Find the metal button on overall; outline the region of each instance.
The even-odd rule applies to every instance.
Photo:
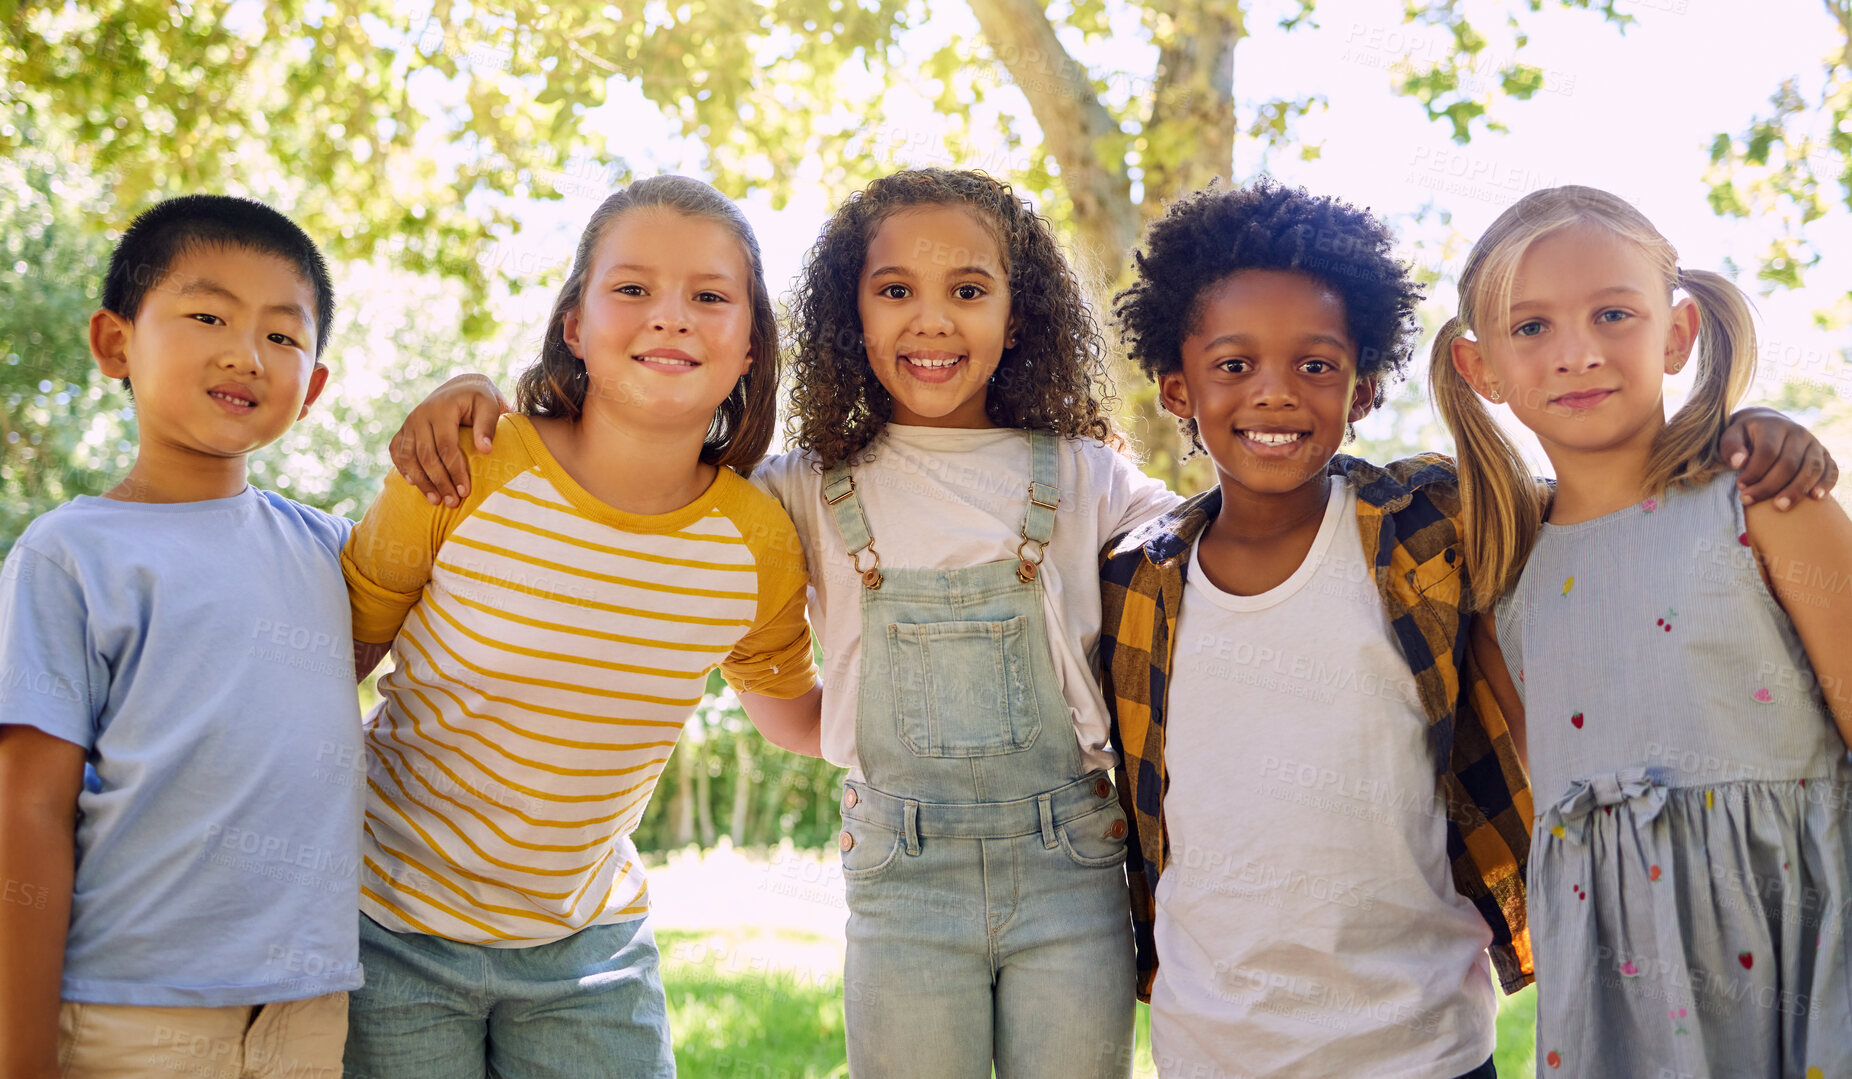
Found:
[[[1094,796],[1104,799],[1108,797],[1112,794],[1112,787],[1110,783],[1106,778],[1102,777],[1095,782],[1093,789]]]
[[[1107,833],[1108,837],[1115,840],[1124,838],[1127,833],[1127,826],[1125,820],[1114,820],[1110,826]]]
[[[859,803],[859,797],[854,788],[851,787],[846,789],[843,800],[844,808],[853,808]]]
[[[842,852],[846,853],[852,849],[855,844],[855,840],[849,832],[845,830],[840,834],[839,843],[839,847]]]

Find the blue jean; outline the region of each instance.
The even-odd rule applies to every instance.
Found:
[[[1054,793],[1045,814],[1028,798],[1023,828],[996,829],[975,818],[1008,814],[1008,803],[960,807],[894,804],[879,792],[853,781],[854,805],[844,810],[844,828],[853,843],[843,861],[850,913],[845,981],[848,1056],[855,1079],[988,1079],[994,1069],[998,1079],[1114,1079],[1130,1072],[1135,974],[1124,860],[1124,814],[1110,786],[1097,774]],[[974,837],[947,832],[1020,831],[1005,837]]]
[[[675,1073],[656,944],[644,919],[590,927],[557,942],[521,948],[491,948],[420,934],[392,932],[361,915],[360,954],[367,981],[351,995],[345,1065],[347,1079],[481,1079],[486,1075],[525,1079],[591,1079],[595,1077],[673,1077]]]

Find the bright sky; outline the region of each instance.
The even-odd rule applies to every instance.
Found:
[[[1243,125],[1266,99],[1323,93],[1330,107],[1299,122],[1302,139],[1322,145],[1322,156],[1309,163],[1283,153],[1265,164],[1277,176],[1316,192],[1338,195],[1392,216],[1405,239],[1445,240],[1444,225],[1416,225],[1411,216],[1429,201],[1452,214],[1452,227],[1469,241],[1515,198],[1539,187],[1578,182],[1608,189],[1633,200],[1678,247],[1685,266],[1722,270],[1731,256],[1749,279],[1772,230],[1763,221],[1719,219],[1708,210],[1702,178],[1714,134],[1743,131],[1784,79],[1797,76],[1807,94],[1818,92],[1824,56],[1838,34],[1818,0],[1763,0],[1749,24],[1742,5],[1724,0],[1632,0],[1621,5],[1638,20],[1624,35],[1594,13],[1465,0],[1470,18],[1487,35],[1503,34],[1506,10],[1518,11],[1531,38],[1522,58],[1546,70],[1547,88],[1529,102],[1502,101],[1494,111],[1511,133],[1477,135],[1467,147],[1452,143],[1447,125],[1427,122],[1416,103],[1393,95],[1385,67],[1403,58],[1432,60],[1451,46],[1444,28],[1403,26],[1396,6],[1376,0],[1319,0],[1316,26],[1281,32],[1276,21],[1299,5],[1293,0],[1256,0],[1247,6],[1250,36],[1236,51],[1236,89]],[[1755,298],[1763,323],[1763,389],[1789,377],[1825,382],[1852,398],[1851,331],[1813,331],[1810,316],[1852,288],[1852,253],[1840,251],[1809,272],[1806,290]],[[610,102],[587,119],[640,174],[670,170],[703,177],[699,144],[674,138],[658,112],[623,80],[612,80]],[[946,156],[937,136],[944,124],[923,92],[903,87],[889,92],[864,123],[892,135],[876,141],[896,153],[888,165],[935,164],[998,170],[1008,157],[994,147],[964,161]],[[784,294],[829,210],[819,190],[801,188],[782,212],[758,196],[743,204],[766,253],[768,278],[775,293]],[[578,230],[602,196],[601,185],[585,184],[564,202],[516,205],[527,228],[510,246],[512,255],[545,265],[569,258]],[[1089,48],[1069,42],[1100,77],[1121,76],[1118,87],[1149,77],[1155,54],[1131,26],[1123,36]],[[900,39],[905,54],[922,58],[949,37],[977,35],[975,21],[962,5],[938,4],[933,21]],[[1013,114],[1032,141],[1037,131],[1023,97],[1008,85],[990,89],[991,107]],[[530,289],[507,314],[516,322],[545,312],[553,290]],[[1245,139],[1237,150],[1237,178],[1250,178],[1260,168],[1259,147]],[[1814,229],[1846,236],[1849,215],[1842,206]],[[1493,37],[1486,72],[1511,53],[1510,42]],[[1443,285],[1435,299],[1451,311],[1452,293]]]

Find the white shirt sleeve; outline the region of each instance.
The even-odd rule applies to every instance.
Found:
[[[1173,493],[1163,481],[1144,474],[1131,458],[1102,445],[1098,451],[1108,458],[1109,496],[1104,506],[1108,516],[1101,521],[1102,539],[1109,539],[1173,509],[1185,499]]]

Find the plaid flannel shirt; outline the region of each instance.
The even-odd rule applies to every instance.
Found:
[[[1502,713],[1469,651],[1457,476],[1451,458],[1426,454],[1381,466],[1340,454],[1327,469],[1356,487],[1362,541],[1398,644],[1415,678],[1437,767],[1438,789],[1448,808],[1447,849],[1456,890],[1473,903],[1494,934],[1489,951],[1505,992],[1515,992],[1533,979],[1523,876],[1533,817],[1531,794]],[[1219,488],[1194,497],[1165,515],[1108,542],[1100,557],[1104,616],[1097,662],[1119,754],[1118,787],[1131,827],[1127,867],[1132,893],[1140,998],[1148,1001],[1156,970],[1154,891],[1170,853],[1162,806],[1168,783],[1164,753],[1166,698],[1174,651],[1174,635],[1191,548],[1221,505]]]

